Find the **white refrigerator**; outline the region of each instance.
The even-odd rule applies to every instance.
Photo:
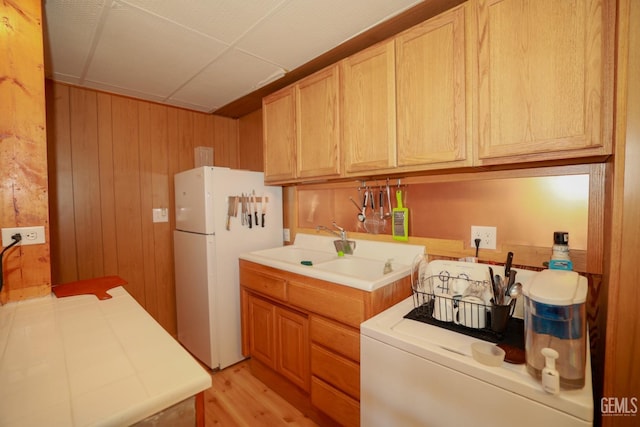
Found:
[[[242,360],[241,347],[240,295],[239,284],[239,254],[283,245],[282,187],[264,186],[264,173],[206,166],[178,173],[174,178],[175,191],[176,227],[174,234],[174,249],[178,339],[189,352],[212,369],[223,368]],[[251,227],[247,215],[243,215],[243,205],[251,216]]]

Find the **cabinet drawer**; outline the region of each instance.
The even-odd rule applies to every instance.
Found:
[[[313,375],[322,379],[328,383],[354,398],[359,400],[360,396],[360,368],[358,364],[316,345],[311,345],[311,370]]]
[[[283,279],[262,274],[253,270],[246,268],[240,268],[240,282],[242,286],[253,290],[262,294],[276,298],[283,301],[286,301],[286,281]]]
[[[331,285],[331,289],[320,281],[315,281],[312,279],[307,283],[290,281],[288,285],[288,301],[293,305],[338,321],[357,328],[365,319],[365,310],[363,301],[356,289],[346,288],[342,291],[337,290],[341,287],[337,285]]]
[[[344,426],[349,427],[356,427],[360,425],[360,406],[359,402],[350,397],[331,386],[315,376],[312,377],[311,394],[311,400],[313,405]]]
[[[360,337],[358,331],[314,315],[311,318],[311,340],[336,352],[356,362],[360,362]]]

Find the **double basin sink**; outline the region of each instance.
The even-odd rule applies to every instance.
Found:
[[[409,275],[416,256],[424,252],[424,246],[363,240],[357,240],[353,255],[338,256],[333,245],[334,238],[317,235],[302,234],[298,233],[294,245],[261,250],[243,254],[239,258],[275,268],[368,291],[372,291]]]

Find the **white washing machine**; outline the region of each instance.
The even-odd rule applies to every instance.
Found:
[[[363,323],[361,327],[361,426],[516,426],[520,427],[531,426],[587,426],[593,424],[593,398],[590,359],[587,355],[585,387],[578,390],[561,390],[557,396],[544,392],[541,383],[529,375],[524,364],[503,363],[495,368],[475,361],[471,353],[471,343],[486,340],[404,317],[415,309],[416,299],[412,296]],[[454,278],[463,273],[475,280],[488,280],[488,265],[445,261],[433,261],[428,264],[429,274],[446,272]],[[516,269],[518,281],[524,283],[532,278],[535,272]],[[522,316],[521,302],[514,316]],[[502,267],[493,266],[497,273]]]

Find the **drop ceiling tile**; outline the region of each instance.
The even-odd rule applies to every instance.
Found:
[[[105,21],[92,61],[87,72],[86,79],[96,84],[101,84],[139,92],[154,96],[167,96],[189,79],[225,50],[227,46],[176,24],[128,5],[114,2]]]
[[[291,70],[307,62],[358,34],[419,2],[415,0],[354,0],[346,1],[340,0],[306,1],[290,1],[240,40],[236,46],[252,54]]]
[[[208,0],[188,0],[184,1],[166,0],[124,0],[124,2],[141,8],[175,22],[210,36],[225,43],[231,44],[284,1],[282,0],[218,0],[214,1]]]
[[[93,81],[84,79],[82,82],[82,87],[93,89],[105,92],[113,93],[134,98],[146,100],[155,102],[162,103],[166,97],[166,95],[157,95],[146,92],[139,91],[134,88],[124,88],[113,84]],[[74,83],[70,82],[68,83],[72,84]]]
[[[298,67],[358,34],[420,2],[413,0],[249,0],[44,0],[45,59],[47,75],[57,81],[201,111],[212,111],[249,93],[258,87],[258,83],[278,74]]]
[[[209,107],[208,111],[214,110],[258,88],[260,83],[276,75],[284,73],[282,69],[238,50],[232,49],[219,58],[205,69],[181,89],[171,96],[170,100],[185,102]]]
[[[90,51],[94,33],[100,19],[100,15],[105,1],[77,2],[71,2],[60,0],[46,0],[44,7],[44,34],[47,57],[47,74],[65,75],[70,77],[80,78]]]

